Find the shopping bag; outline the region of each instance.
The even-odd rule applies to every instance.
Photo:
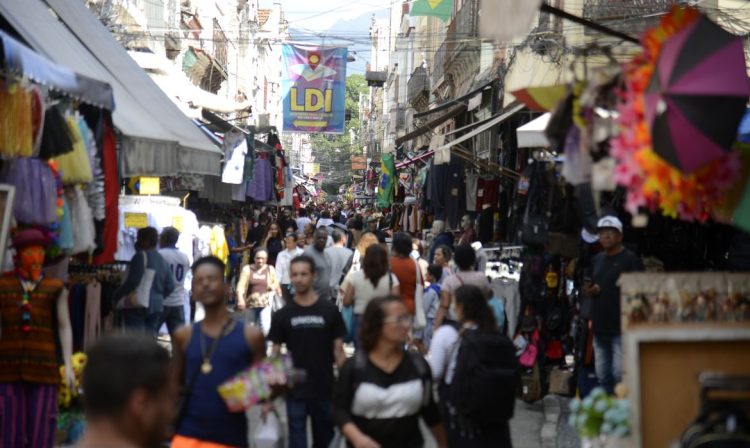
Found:
[[[261,419],[260,424],[257,429],[253,438],[252,444],[252,448],[280,448],[282,439],[282,430],[280,421],[275,410],[270,412],[266,415],[265,420]]]
[[[423,298],[424,292],[424,287],[421,276],[421,269],[418,263],[415,260],[416,268],[416,281],[415,304],[415,309],[414,330],[421,330],[425,328],[426,324],[426,314],[425,314]]]
[[[342,434],[338,428],[336,428],[335,431],[334,436],[329,446],[329,448],[345,448],[346,446],[346,439],[343,434]]]

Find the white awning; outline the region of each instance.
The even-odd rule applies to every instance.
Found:
[[[516,104],[507,111],[503,113],[499,114],[483,125],[479,126],[471,131],[440,147],[435,149],[435,152],[447,149],[459,144],[501,123],[520,111],[526,107],[522,104]]]
[[[221,153],[166,96],[130,58],[122,47],[80,1],[55,1],[26,0],[0,3],[0,12],[34,49],[57,63],[68,65],[81,74],[109,83],[113,88],[116,106],[113,116],[114,124],[123,135],[122,142],[123,157],[120,168],[124,176],[148,175],[157,176],[174,175],[180,172],[200,174],[219,174]],[[54,6],[58,15],[68,26],[58,21],[50,11],[48,4]]]
[[[87,8],[83,1],[57,0],[46,0],[47,4],[54,10],[61,19],[98,60],[104,64],[113,76],[121,82],[139,98],[142,104],[150,109],[160,123],[176,137],[179,145],[178,171],[183,173],[204,174],[220,174],[220,161],[223,154],[172,102],[136,63],[127,54],[124,48],[113,38],[111,34]]]
[[[536,148],[549,146],[549,142],[545,134],[546,129],[550,118],[550,113],[546,113],[518,128],[516,132],[518,147],[521,148],[536,147]]]

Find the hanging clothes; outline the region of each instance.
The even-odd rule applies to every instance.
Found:
[[[255,151],[255,140],[254,135],[255,134],[251,133],[247,135],[246,134],[245,139],[247,147],[247,151],[245,155],[245,161],[243,175],[243,181],[247,182],[253,179],[254,173],[254,167],[256,154]]]
[[[94,179],[88,152],[81,133],[77,117],[69,116],[66,121],[74,138],[73,151],[57,157],[55,159],[58,164],[62,178],[63,184],[68,185],[91,182]]]
[[[71,152],[73,148],[74,137],[71,134],[65,118],[61,105],[54,105],[45,111],[44,122],[40,144],[38,157],[46,160]]]
[[[466,210],[465,201],[464,166],[463,161],[454,157],[447,166],[447,184],[445,193],[446,197],[445,212],[445,220],[449,228],[458,228],[461,213]]]
[[[32,95],[29,89],[20,83],[11,82],[6,84],[0,84],[0,154],[9,157],[31,157],[33,153]]]
[[[70,205],[75,245],[72,250],[73,254],[93,252],[96,248],[95,239],[95,230],[93,216],[81,188],[77,186],[66,191],[65,196],[66,202]]]
[[[19,223],[38,225],[49,225],[58,221],[57,210],[57,182],[54,175],[47,162],[36,158],[18,158],[10,161],[4,168],[1,178],[3,182],[13,185],[15,190],[14,216]]]
[[[477,188],[479,176],[477,173],[466,173],[465,177],[466,191],[466,211],[477,211]]]
[[[229,158],[225,158],[224,168],[222,174],[222,182],[228,184],[238,185],[243,183],[243,177],[245,161],[245,157],[247,152],[247,142],[243,139],[238,142],[237,146],[230,150]]]
[[[475,211],[479,212],[484,209],[484,205],[488,205],[491,209],[495,210],[498,206],[498,202],[500,183],[499,179],[493,178],[486,179],[480,177],[478,182],[477,191],[477,202]]]
[[[247,187],[246,195],[258,202],[266,202],[274,200],[274,175],[272,166],[268,158],[268,154],[263,154],[255,160],[255,174],[253,179],[249,183]]]
[[[111,263],[114,259],[114,255],[117,250],[117,239],[119,220],[118,216],[119,188],[119,177],[117,169],[116,138],[111,123],[111,119],[109,115],[105,115],[102,119],[101,123],[102,127],[102,143],[101,147],[105,205],[105,216],[103,224],[103,246],[100,247],[100,251],[94,260],[95,264]]]

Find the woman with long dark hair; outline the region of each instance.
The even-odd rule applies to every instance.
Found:
[[[462,414],[465,403],[458,403],[463,399],[460,395],[467,382],[475,379],[467,369],[477,370],[476,366],[459,364],[462,350],[468,350],[462,342],[471,338],[471,343],[480,340],[482,335],[489,335],[494,342],[501,338],[499,347],[510,349],[509,353],[497,350],[498,344],[491,345],[493,362],[512,372],[517,369],[512,342],[501,340],[508,338],[500,332],[483,290],[473,285],[464,285],[455,290],[454,314],[457,318],[457,322],[448,320],[435,331],[430,347],[430,353],[428,357],[434,380],[438,382],[441,408],[446,425],[449,447],[486,447],[511,448],[509,421],[501,414],[510,408],[512,413],[514,398],[512,392],[508,402],[495,404],[492,412],[498,415],[484,415],[488,419],[480,421]],[[510,389],[515,389],[511,378],[507,381]],[[485,393],[491,394],[495,391],[486,390]],[[485,421],[493,421],[490,426]],[[472,348],[477,349],[476,343]]]
[[[353,312],[352,333],[356,335],[364,312],[370,300],[376,297],[386,296],[391,294],[399,295],[399,280],[394,274],[389,272],[388,256],[385,248],[378,244],[373,244],[366,251],[361,270],[353,273],[348,279],[343,300],[344,306],[354,306]],[[355,338],[355,346],[359,345]]]
[[[263,238],[262,246],[266,248],[268,253],[268,265],[275,266],[278,254],[283,250],[283,240],[280,225],[276,222],[272,222],[269,226],[267,231]]]
[[[404,348],[413,318],[399,296],[387,296],[370,300],[363,315],[360,337],[361,349],[342,366],[334,394],[334,421],[348,441],[349,446],[373,448],[421,448],[424,444],[419,424],[420,417],[430,426],[440,447],[446,447],[445,434],[432,391],[432,379],[427,362],[415,352],[407,352]]]

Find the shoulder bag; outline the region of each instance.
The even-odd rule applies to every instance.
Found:
[[[146,309],[149,307],[151,290],[155,276],[155,269],[148,269],[148,259],[146,251],[142,251],[144,267],[144,273],[136,289],[119,301],[117,308],[120,309]]]

